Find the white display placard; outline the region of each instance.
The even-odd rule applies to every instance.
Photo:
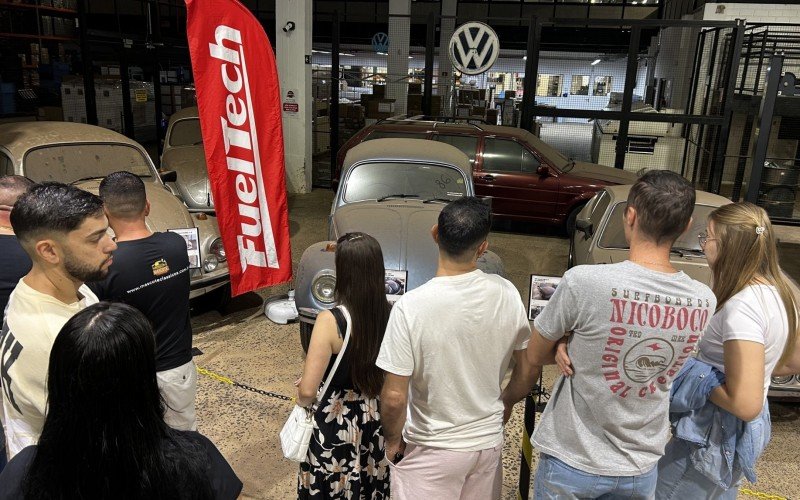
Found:
[[[407,284],[407,271],[403,270],[395,270],[385,269],[385,288],[387,299],[391,302],[395,302],[406,292]]]
[[[562,278],[553,276],[531,275],[530,285],[528,317],[531,322],[542,312],[555,291]]]
[[[189,257],[190,268],[195,269],[199,269],[201,266],[200,254],[199,233],[199,228],[179,228],[175,229],[169,229],[168,231],[178,234],[186,240],[188,259]]]

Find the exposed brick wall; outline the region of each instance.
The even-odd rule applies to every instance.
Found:
[[[757,3],[721,3],[708,3],[704,6],[702,19],[707,20],[727,20],[744,19],[749,23],[796,23],[800,24],[800,5]]]

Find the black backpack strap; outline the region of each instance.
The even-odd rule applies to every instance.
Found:
[[[337,331],[340,338],[344,338],[344,333],[347,328],[347,323],[346,319],[341,311],[337,306],[329,310],[333,315],[336,321],[337,325]]]

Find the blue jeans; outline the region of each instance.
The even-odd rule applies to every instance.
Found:
[[[713,499],[726,499],[736,500],[738,492],[738,484],[726,490],[711,481],[704,475],[695,469],[690,458],[690,449],[686,442],[680,439],[672,438],[666,447],[665,454],[660,460],[658,464],[657,500],[671,500],[675,499],[684,500],[696,498]]]
[[[575,499],[606,499],[611,500],[620,498],[633,499],[650,499],[654,497],[657,478],[657,468],[645,474],[637,476],[604,476],[587,473],[572,467],[554,457],[541,453],[535,479],[534,498],[538,500]]]

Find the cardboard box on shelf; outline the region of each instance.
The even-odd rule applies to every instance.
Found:
[[[43,106],[38,108],[37,112],[38,120],[43,121],[64,121],[64,117],[63,108],[59,107],[51,106]]]
[[[387,118],[394,114],[394,107],[395,99],[375,99],[369,101],[366,110],[366,118],[380,119]]]

